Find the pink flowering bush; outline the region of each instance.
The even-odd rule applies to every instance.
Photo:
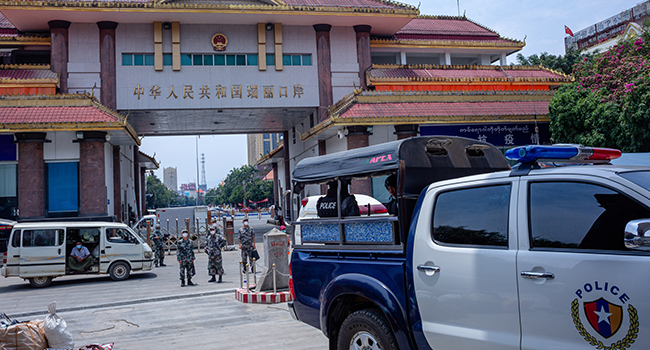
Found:
[[[581,143],[586,145],[619,148],[626,152],[650,152],[650,31],[646,23],[642,36],[623,41],[606,52],[580,61],[574,67],[575,83],[563,85],[554,96],[549,107],[551,116],[551,129],[553,141]]]

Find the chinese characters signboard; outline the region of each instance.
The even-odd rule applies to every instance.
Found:
[[[550,141],[549,123],[537,123],[539,132],[535,133],[535,123],[500,124],[480,125],[482,124],[466,125],[420,126],[420,132],[421,136],[440,135],[459,136],[490,143],[496,146],[504,147],[528,145],[533,144],[548,144]]]

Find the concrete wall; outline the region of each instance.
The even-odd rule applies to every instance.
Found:
[[[153,24],[120,24],[116,30],[116,51],[117,105],[118,109],[155,109],[238,108],[297,107],[318,107],[318,94],[315,37],[313,28],[300,26],[283,26],[283,54],[312,54],[312,66],[285,66],[282,71],[276,71],[274,66],[269,66],[266,71],[259,71],[258,66],[181,66],[181,70],[176,72],[172,71],[172,66],[164,66],[162,72],[156,72],[153,66],[122,66],[122,53],[145,54],[154,54],[153,36]],[[181,54],[257,54],[257,25],[222,25],[216,24],[194,25],[180,24]],[[228,39],[228,46],[224,52],[215,52],[211,44],[211,37],[216,33],[224,33]],[[171,53],[171,30],[163,30],[163,53]],[[241,85],[243,94],[242,98],[232,98],[231,85]],[[227,86],[227,98],[216,98],[216,85]],[[247,87],[257,85],[259,94],[257,98],[247,98]],[[273,86],[274,92],[273,98],[263,98],[263,86]],[[210,98],[200,98],[199,93],[202,85],[209,87]],[[304,93],[301,97],[294,97],[293,85],[302,85]],[[192,86],[193,98],[183,97],[183,86]],[[160,86],[160,95],[154,99],[149,93],[152,86]],[[269,53],[273,53],[273,38],[268,38],[266,48]],[[287,87],[288,96],[280,98],[279,87]],[[139,97],[133,91],[138,85],[143,88],[144,94]],[[178,98],[168,98],[172,85]]]
[[[68,73],[69,77],[68,84],[69,93],[84,92],[91,93],[93,86],[97,87],[93,92],[98,101],[100,98],[100,89],[101,85],[100,72],[99,49],[99,29],[95,23],[72,23],[69,29],[69,54]]]
[[[44,160],[79,160],[80,156],[79,148],[79,144],[72,141],[76,139],[76,132],[67,131],[65,132],[48,132],[46,138],[47,139],[53,141],[50,143],[45,143],[43,150]]]
[[[356,35],[352,27],[332,27],[330,34],[331,52],[331,59],[333,100],[335,104],[346,95],[352,93],[354,84],[359,88],[360,82],[358,74],[359,68],[357,60]]]
[[[124,221],[127,222],[128,214],[128,204],[132,207],[137,216],[137,205],[135,199],[134,183],[133,148],[132,146],[120,146],[120,157],[121,163],[120,167],[121,175],[121,187],[122,201],[124,205],[125,211]],[[126,197],[123,196],[126,190]]]

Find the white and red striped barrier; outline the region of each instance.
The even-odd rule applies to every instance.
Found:
[[[266,304],[287,302],[292,300],[291,296],[289,291],[275,292],[277,293],[269,292],[250,292],[245,288],[238,288],[235,292],[236,301],[237,300],[243,303],[257,303]]]

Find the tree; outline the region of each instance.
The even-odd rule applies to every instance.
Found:
[[[168,207],[179,202],[180,196],[176,193],[170,190],[153,174],[146,177],[147,186],[146,197],[146,201],[147,209],[152,209]]]
[[[574,66],[585,58],[589,59],[594,55],[582,53],[576,50],[569,50],[564,56],[560,55],[556,56],[543,51],[540,55],[534,54],[527,57],[520,53],[516,56],[517,64],[525,66],[541,66],[558,71],[562,72],[565,74],[569,75],[573,73]]]
[[[625,152],[646,152],[650,151],[650,79],[650,33],[647,21],[641,36],[625,40],[602,54],[592,57],[584,57],[575,67],[574,71],[576,79],[574,83],[562,86],[555,94],[549,106],[551,122],[552,141],[557,142],[581,143],[585,145],[617,148]]]
[[[272,181],[259,179],[259,172],[254,166],[245,165],[240,168],[235,168],[230,171],[223,183],[219,185],[216,189],[209,190],[206,194],[206,203],[217,204],[224,204],[237,205],[242,203],[244,199],[254,201],[259,201],[272,196],[273,192]]]

